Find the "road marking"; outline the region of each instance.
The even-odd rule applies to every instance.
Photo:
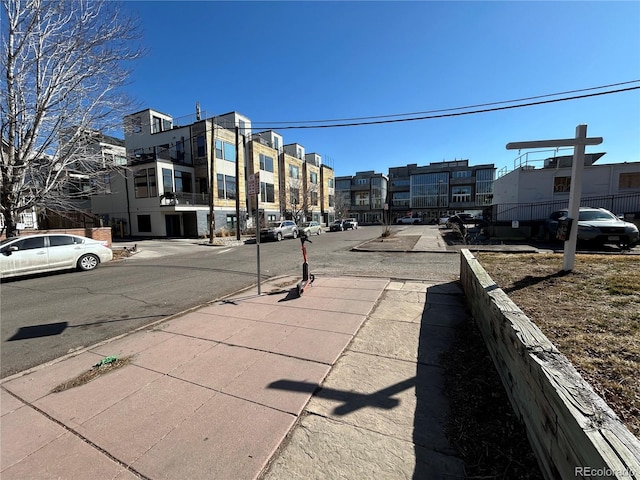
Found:
[[[218,253],[218,254],[230,251],[232,250],[232,248],[229,248],[222,250],[216,253]]]

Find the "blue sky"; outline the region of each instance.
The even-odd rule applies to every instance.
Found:
[[[511,100],[631,81],[640,79],[640,2],[535,2],[307,1],[287,2],[213,1],[127,1],[123,7],[140,18],[147,55],[136,64],[127,92],[144,108],[152,108],[176,117],[194,114],[196,101],[209,116],[236,111],[252,119],[254,131],[272,128],[283,135],[285,143],[300,143],[309,152],[319,153],[339,177],[368,169],[387,174],[389,167],[467,158],[471,165],[494,163],[497,168],[513,169],[518,152],[505,150],[508,142],[574,137],[577,124],[587,123],[589,136],[603,136],[603,145],[587,147],[587,152],[607,152],[601,163],[640,161],[640,90],[524,108],[446,118],[352,127],[307,129],[279,129],[294,122],[382,116],[429,111]]]

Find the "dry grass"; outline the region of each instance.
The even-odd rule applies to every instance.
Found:
[[[130,364],[133,358],[131,355],[123,358],[114,358],[114,360],[107,363],[94,365],[91,369],[70,380],[66,381],[52,389],[52,393],[57,393],[76,387],[83,385],[91,381],[100,376]]]
[[[585,379],[617,414],[633,434],[640,438],[640,305],[640,256],[624,255],[578,255],[572,273],[561,273],[563,256],[559,254],[498,254],[481,252],[474,254],[492,278],[573,364]]]

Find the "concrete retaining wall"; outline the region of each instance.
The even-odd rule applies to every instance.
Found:
[[[515,411],[524,423],[532,446],[546,479],[604,478],[640,479],[640,441],[629,431],[605,402],[580,375],[566,358],[492,280],[469,250],[462,250],[460,276],[468,306],[480,330]]]

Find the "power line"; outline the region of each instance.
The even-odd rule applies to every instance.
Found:
[[[557,99],[552,99],[521,104],[513,105],[461,112],[398,119],[380,120],[367,122],[341,123],[322,125],[301,125],[281,126],[271,129],[275,130],[300,129],[327,128],[348,127],[370,125],[395,123],[413,121],[427,120],[431,119],[453,117],[483,113],[520,108],[567,101],[618,93],[640,89],[640,85],[627,88],[568,97]]]
[[[509,100],[471,105],[467,106],[417,112],[394,114],[348,118],[320,120],[291,121],[259,122],[252,122],[252,125],[269,124],[267,125],[284,124],[326,123],[378,119],[429,114],[454,111],[482,107],[532,100],[556,96],[603,89],[636,83],[640,82],[640,80],[633,80],[631,81],[622,82],[599,86],[541,95]]]
[[[631,91],[640,89],[640,86],[634,86],[625,88],[555,99],[551,99],[513,105],[507,105],[503,106],[462,112],[446,113],[435,115],[431,115],[398,119],[393,119],[347,123],[335,123],[324,125],[287,125],[276,127],[261,127],[260,129],[265,131],[272,130],[310,129],[329,128],[335,128],[374,125],[427,120],[432,119],[454,117],[513,109],[555,103]],[[640,79],[628,82],[624,82],[611,85],[622,85],[640,82]],[[457,107],[455,108],[433,111],[452,111],[471,107]],[[573,90],[575,92],[599,89],[605,87],[594,87],[589,89]],[[483,105],[493,105],[514,102],[513,101],[496,102]],[[560,95],[558,94],[549,94],[530,98],[544,98],[550,96]],[[191,136],[183,140],[191,142],[196,136]],[[160,148],[165,152],[171,148],[157,146],[154,148]],[[220,125],[216,125],[214,120],[213,128],[225,128]],[[372,118],[385,118],[389,116],[371,117]],[[209,128],[205,128],[202,133],[209,131]],[[251,122],[251,126],[254,127],[254,122]],[[393,115],[396,116],[403,114]]]

